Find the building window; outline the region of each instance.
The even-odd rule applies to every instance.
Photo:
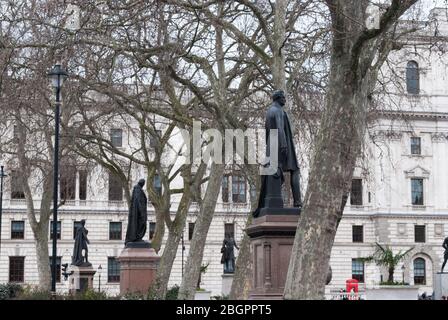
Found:
[[[222,179],[222,200],[224,203],[228,203],[229,201],[229,182],[230,176],[228,175],[224,175]]]
[[[24,195],[23,185],[21,181],[21,178],[16,171],[12,171],[11,176],[11,199],[25,199],[25,193]]]
[[[234,175],[233,177],[232,175],[232,201],[235,203],[246,203],[246,182],[243,176],[238,175]]]
[[[156,174],[154,177],[153,186],[158,196],[161,196],[162,194],[162,185],[160,175]]]
[[[414,264],[414,284],[425,285],[426,283],[426,273],[425,260],[422,258],[416,258],[414,261],[413,266]]]
[[[412,201],[412,205],[422,205],[424,204],[423,193],[423,179],[421,178],[412,178],[411,181],[411,187]]]
[[[115,175],[111,173],[109,173],[109,201],[122,201],[123,199],[123,189],[121,180]]]
[[[24,282],[24,261],[25,257],[9,257],[9,282]]]
[[[149,225],[149,238],[150,240],[153,239],[155,233],[156,227],[156,223],[154,222],[150,222]]]
[[[122,147],[122,140],[123,130],[121,129],[111,129],[110,131],[110,135],[111,143],[113,147]]]
[[[24,239],[24,221],[12,221],[11,224],[11,239]]]
[[[72,166],[65,166],[61,172],[60,179],[60,198],[63,200],[74,200],[76,197],[76,168]]]
[[[350,204],[353,205],[361,205],[363,204],[362,193],[362,179],[352,179],[351,191],[350,196]]]
[[[120,222],[110,222],[109,225],[109,240],[122,240],[122,223]]]
[[[86,200],[87,196],[87,171],[85,170],[80,170],[79,173],[79,200]]]
[[[411,154],[414,155],[421,155],[421,138],[419,137],[411,137]]]
[[[61,239],[61,221],[57,221],[57,235],[56,239]],[[53,239],[53,221],[51,221],[50,224],[50,239]]]
[[[363,226],[361,225],[362,226],[353,225],[352,228],[352,241],[355,242],[362,243],[363,241]]]
[[[407,64],[406,73],[406,78],[407,92],[411,94],[419,94],[420,87],[419,78],[419,67],[417,62],[413,61],[409,61]]]
[[[81,221],[74,221],[73,228],[73,239],[77,238],[76,237],[77,232],[78,228],[82,226]]]
[[[230,237],[235,238],[235,224],[233,223],[225,223],[224,228],[224,237]]]
[[[56,257],[56,282],[61,282],[61,257]],[[52,269],[52,262],[53,260],[51,256],[49,257],[50,269],[51,271]]]
[[[188,240],[191,240],[193,236],[194,232],[195,223],[189,223],[188,228]]]
[[[352,278],[357,280],[360,282],[364,282],[364,263],[362,260],[358,259],[352,259]]]
[[[118,260],[115,258],[117,257],[108,257],[108,282],[114,283],[119,282],[120,282],[120,266]]]
[[[415,242],[418,243],[425,243],[426,241],[426,230],[425,225],[415,225],[414,228],[415,238]]]

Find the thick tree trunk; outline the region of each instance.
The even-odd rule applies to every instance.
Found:
[[[152,248],[157,252],[160,250],[165,232],[165,216],[167,213],[160,209],[156,208],[155,207],[156,226],[155,230],[154,235],[151,241]]]
[[[221,188],[221,183],[225,165],[212,163],[210,171],[210,176],[205,195],[197,218],[195,224],[194,232],[189,251],[187,261],[185,267],[185,271],[179,291],[178,299],[183,299],[190,300],[194,299],[198,279],[199,279],[200,272],[207,235],[214,213],[218,196]]]
[[[176,257],[178,248],[184,229],[191,201],[191,195],[184,193],[181,200],[176,217],[169,230],[168,237],[158,268],[154,287],[153,288],[153,299],[164,299],[167,292],[168,284],[174,261]]]
[[[252,264],[251,258],[250,243],[250,239],[246,232],[245,232],[239,249],[238,256],[235,267],[235,272],[229,296],[229,300],[247,300],[251,286]],[[250,212],[246,223],[246,229],[252,222],[252,215]]]
[[[389,273],[388,278],[388,282],[392,283],[394,280],[394,274],[395,268],[393,267],[389,267],[388,271]]]
[[[36,251],[37,267],[39,278],[39,288],[42,290],[50,290],[51,284],[51,271],[49,258],[48,239],[48,227],[49,222],[42,221],[34,234]]]
[[[343,196],[348,190],[357,157],[360,151],[365,125],[365,116],[364,99],[356,99],[355,90],[359,87],[353,80],[353,73],[350,68],[350,61],[333,57],[332,66],[326,101],[326,109],[318,135],[314,158],[310,172],[308,186],[304,201],[304,206],[298,226],[291,257],[284,295],[285,299],[323,299],[331,250],[339,221],[341,217],[343,208]]]

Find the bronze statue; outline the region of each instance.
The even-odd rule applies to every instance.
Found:
[[[263,208],[283,208],[283,199],[281,195],[281,186],[284,181],[284,172],[290,172],[291,178],[291,186],[294,203],[294,207],[299,209],[291,210],[289,214],[294,213],[299,213],[302,206],[300,187],[300,172],[297,160],[290,121],[287,114],[283,108],[286,103],[286,98],[283,91],[277,90],[272,95],[273,102],[267,111],[265,124],[266,134],[266,155],[270,162],[272,159],[270,149],[270,132],[273,128],[278,130],[277,140],[278,152],[278,168],[276,173],[272,175],[266,175],[262,176],[262,181],[258,205],[258,207],[254,213],[254,217],[259,217]]]
[[[235,262],[234,247],[236,247],[239,251],[239,248],[236,243],[234,239],[229,235],[227,234],[223,242],[223,245],[221,249],[222,256],[221,260],[221,264],[224,264],[224,273],[234,273],[235,269]]]
[[[146,184],[144,179],[140,179],[138,183],[134,186],[132,194],[131,203],[129,210],[127,232],[125,241],[126,247],[137,247],[141,246],[146,247],[149,245],[149,242],[144,241],[143,238],[146,232],[147,222],[147,198],[142,187]]]
[[[444,268],[448,260],[448,237],[446,237],[443,242],[442,246],[445,250],[444,255],[444,261],[442,265],[441,271],[443,274]]]
[[[84,218],[81,222],[81,226],[78,227],[75,237],[75,241],[72,259],[72,265],[79,266],[85,266],[83,267],[91,266],[91,264],[88,260],[88,245],[90,243],[87,237],[88,231],[85,227],[85,222]],[[82,254],[84,249],[85,256]]]

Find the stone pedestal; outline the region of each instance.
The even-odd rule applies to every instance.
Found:
[[[223,274],[222,277],[222,291],[221,289],[222,295],[229,295],[230,293],[234,274],[230,274],[230,273],[228,274]]]
[[[442,296],[444,296],[448,298],[448,273],[444,272],[444,273],[439,272],[435,274],[434,283],[434,300],[442,300]]]
[[[88,289],[93,289],[93,278],[96,272],[92,266],[80,266],[80,267],[71,265],[70,270],[74,272],[69,278],[69,293],[72,294],[85,292]]]
[[[120,294],[123,295],[128,293],[147,294],[152,283],[154,282],[160,258],[152,248],[132,248],[127,247],[122,252],[118,258],[120,265]]]
[[[252,288],[249,298],[251,300],[271,300],[282,299],[293,244],[299,216],[299,210],[295,209],[296,214],[292,215],[279,215],[267,214],[253,220],[253,223],[248,227],[247,232],[251,240],[251,251],[253,267]],[[269,211],[278,210],[269,208]]]

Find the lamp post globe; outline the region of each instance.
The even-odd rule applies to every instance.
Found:
[[[56,274],[57,268],[56,264],[57,256],[57,230],[58,222],[57,217],[58,195],[59,158],[59,133],[60,111],[60,94],[62,85],[69,74],[62,68],[60,64],[56,64],[47,74],[52,86],[55,90],[55,130],[54,153],[53,187],[53,226],[52,230],[53,236],[52,258],[51,275],[52,273],[51,289],[52,293],[56,294]]]

